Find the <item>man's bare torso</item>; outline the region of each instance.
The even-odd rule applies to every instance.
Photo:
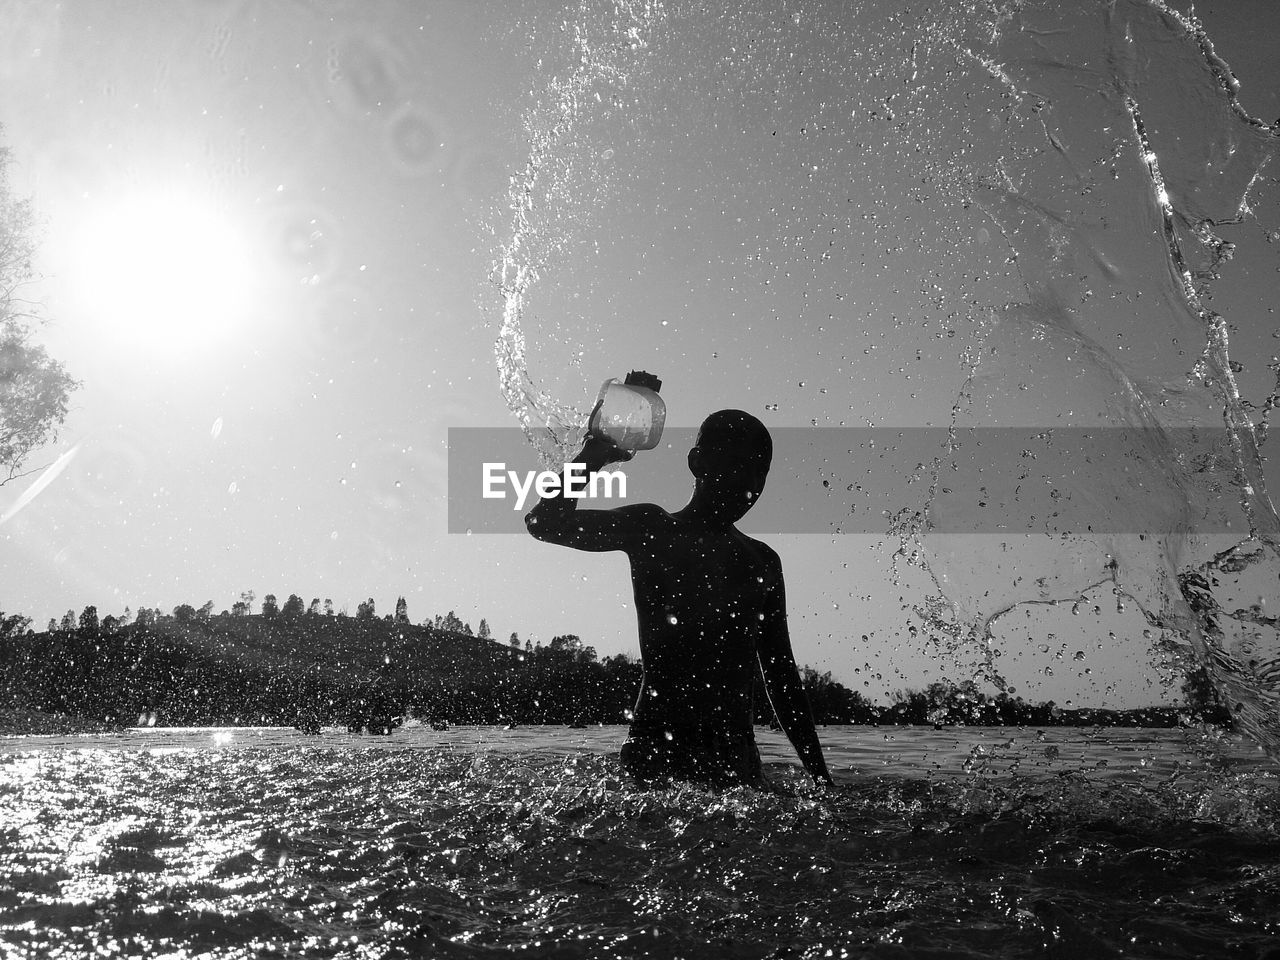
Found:
[[[751,726],[751,689],[758,670],[757,654],[770,596],[777,580],[777,566],[770,549],[733,528],[712,527],[651,505],[644,524],[646,535],[641,543],[628,546],[645,680],[636,708],[637,723],[654,723],[702,721],[738,728]]]

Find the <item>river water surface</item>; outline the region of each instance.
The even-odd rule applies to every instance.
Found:
[[[476,957],[512,954],[536,957],[1086,957],[1273,956],[1280,927],[1280,782],[1273,764],[1248,742],[1175,730],[827,727],[821,733],[838,789],[820,795],[809,788],[782,736],[761,729],[759,741],[775,790],[716,793],[688,786],[642,792],[626,783],[616,759],[624,728],[409,728],[379,739],[275,729],[162,729],[80,737],[0,739],[0,951],[7,957]]]

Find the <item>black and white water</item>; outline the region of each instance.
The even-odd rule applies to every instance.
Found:
[[[622,731],[402,732],[384,748],[286,734],[6,741],[0,763],[0,945],[14,957],[487,956],[1275,956],[1280,816],[1277,775],[1252,745],[1278,751],[1277,516],[1267,490],[1265,424],[1274,404],[1274,299],[1279,233],[1275,125],[1249,114],[1210,38],[1191,17],[1156,0],[1064,3],[616,3],[547,6],[476,25],[531,56],[520,151],[527,159],[494,213],[499,377],[508,404],[550,461],[574,447],[600,371],[655,350],[668,381],[768,387],[759,405],[797,425],[935,424],[952,437],[935,462],[903,463],[903,501],[877,548],[900,585],[874,596],[904,635],[881,646],[911,659],[901,614],[916,618],[942,671],[1007,687],[1007,663],[1069,632],[1088,639],[1088,664],[1105,662],[1116,635],[1140,637],[1171,674],[1201,662],[1250,739],[1217,741],[1140,731],[824,730],[840,790],[828,798],[808,794],[777,741],[768,750],[779,793],[627,790],[613,756]],[[994,535],[972,511],[1005,508],[1021,493],[992,486],[1008,502],[966,499],[982,463],[971,428],[1033,428],[1021,480],[1065,500],[1121,507],[1124,524],[1060,531],[1044,524]],[[1053,429],[1130,429],[1131,455],[1094,469],[1051,472]],[[396,75],[362,37],[348,97],[322,106],[375,114]],[[401,173],[434,176],[434,136],[392,128]],[[247,37],[275,4],[227,3]],[[856,507],[856,462],[825,464]],[[847,664],[864,663],[853,621],[841,627]],[[711,299],[724,306],[715,325],[700,326]],[[337,344],[349,353],[367,333],[357,328]],[[1092,675],[1105,702],[1106,669]]]
[[[616,756],[624,728],[430,729],[416,726],[377,742],[335,734],[309,738],[291,730],[157,730],[102,737],[17,738],[0,741],[0,954],[13,958],[152,957],[728,957],[1272,957],[1280,929],[1274,894],[1280,882],[1280,781],[1256,747],[1237,738],[1212,742],[1174,730],[1032,730],[827,727],[821,731],[838,790],[814,795],[781,736],[761,730],[759,740],[776,791],[635,790],[624,781]]]

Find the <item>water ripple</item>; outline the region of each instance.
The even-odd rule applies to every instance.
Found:
[[[1280,875],[1280,783],[1273,772],[1245,764],[1196,777],[1151,775],[1144,783],[1074,769],[1014,774],[844,775],[835,795],[812,794],[795,767],[772,763],[776,790],[715,793],[686,785],[643,792],[627,786],[614,757],[600,752],[538,750],[527,735],[518,749],[290,746],[154,751],[50,748],[0,754],[0,791],[5,808],[0,836],[0,945],[13,956],[206,956],[299,955],[331,957],[486,956],[517,949],[525,956],[814,956],[936,951],[945,956],[1040,956],[1048,946],[1063,954],[1196,956],[1214,938],[1247,956],[1278,932],[1269,894]],[[1039,743],[1024,733],[1019,747],[1032,752]]]

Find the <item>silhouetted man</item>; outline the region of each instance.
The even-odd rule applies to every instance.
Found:
[[[739,410],[721,410],[705,419],[687,461],[696,483],[689,504],[672,514],[654,504],[626,505],[607,510],[578,510],[577,499],[554,495],[542,499],[524,518],[531,534],[538,539],[588,551],[624,550],[630,560],[644,678],[621,759],[626,769],[642,783],[673,778],[719,784],[761,784],[761,763],[753,732],[752,685],[758,669],[777,718],[814,781],[831,783],[791,647],[786,621],[784,583],[780,560],[772,548],[739,532],[733,525],[749,510],[763,490],[772,455],[772,441],[763,423]],[[591,435],[577,459],[590,474],[632,456],[606,439]]]

